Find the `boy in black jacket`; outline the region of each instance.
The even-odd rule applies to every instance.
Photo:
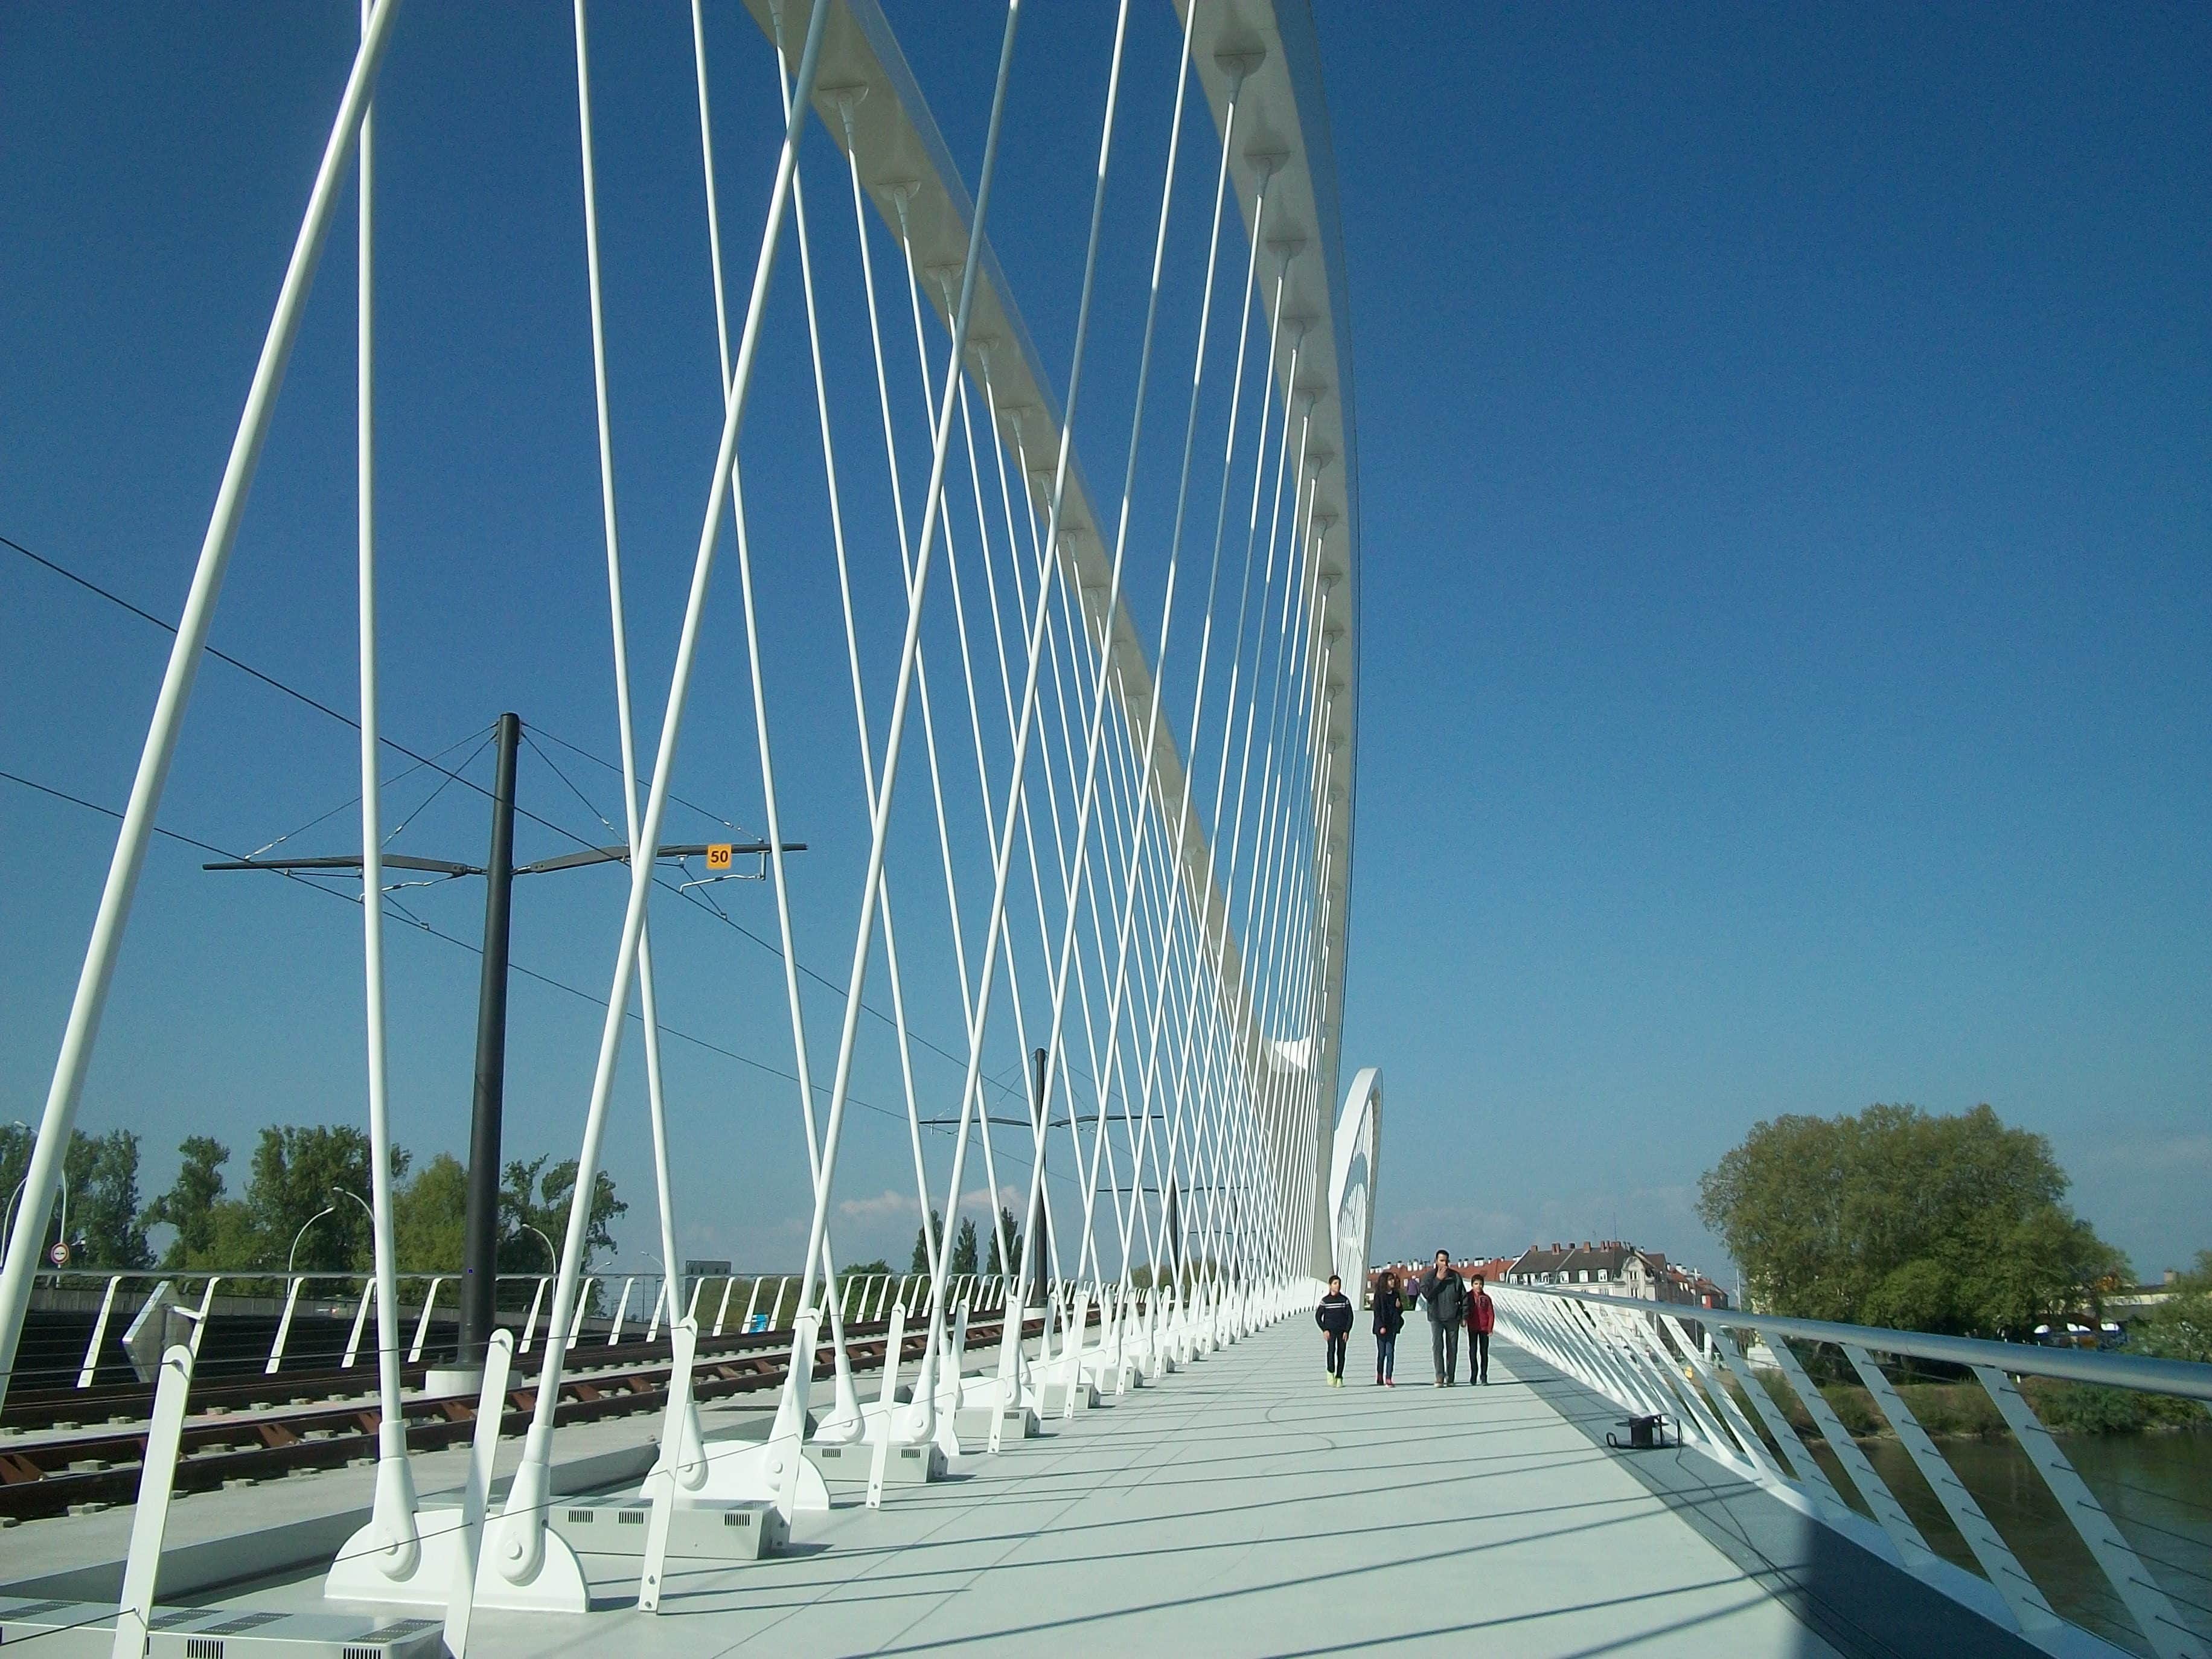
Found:
[[[1328,1291],[1316,1307],[1316,1322],[1325,1334],[1325,1362],[1329,1386],[1342,1387],[1347,1336],[1353,1321],[1352,1304],[1342,1292],[1340,1278],[1332,1274],[1328,1283]]]

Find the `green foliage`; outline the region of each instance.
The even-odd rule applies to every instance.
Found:
[[[934,1243],[942,1236],[943,1218],[940,1212],[932,1208],[927,1226],[918,1229],[908,1271],[915,1274],[927,1274],[933,1269]]]
[[[140,1145],[138,1135],[118,1128],[98,1138],[75,1132],[64,1164],[71,1188],[70,1229],[73,1241],[82,1245],[76,1266],[141,1269],[152,1267],[154,1258],[141,1218],[137,1181]]]
[[[137,1184],[139,1138],[120,1128],[99,1137],[73,1131],[64,1160],[68,1236],[76,1267],[141,1268],[152,1266],[153,1258],[140,1218]],[[30,1130],[11,1125],[0,1129],[0,1206],[21,1206],[18,1187],[27,1177],[34,1138]],[[61,1236],[64,1195],[58,1191],[41,1242],[42,1249]],[[9,1206],[6,1215],[11,1227],[15,1214]]]
[[[2194,1270],[2179,1277],[2166,1299],[2153,1306],[2130,1325],[2130,1351],[2152,1357],[2212,1364],[2212,1250],[2198,1252]]]
[[[511,1161],[505,1165],[500,1192],[500,1235],[496,1261],[501,1272],[527,1273],[551,1272],[555,1264],[545,1241],[557,1252],[563,1247],[575,1192],[578,1163],[573,1157],[553,1164],[546,1154],[532,1162]],[[597,1174],[583,1240],[583,1271],[589,1273],[595,1252],[614,1249],[610,1223],[628,1212],[628,1203],[617,1198],[613,1179],[603,1170]],[[545,1236],[543,1241],[530,1228]]]
[[[181,1142],[182,1164],[172,1187],[148,1206],[142,1219],[146,1226],[168,1225],[175,1235],[161,1261],[165,1268],[182,1267],[191,1261],[210,1260],[216,1249],[218,1224],[217,1205],[223,1196],[226,1182],[222,1169],[232,1155],[228,1148],[210,1136],[192,1135]]]
[[[368,1271],[374,1263],[373,1226],[368,1207],[372,1188],[372,1153],[365,1131],[344,1125],[282,1125],[261,1130],[243,1202],[253,1248],[252,1264],[282,1267],[300,1229],[327,1206],[337,1207],[298,1238],[297,1264],[300,1271]],[[396,1146],[391,1153],[393,1179],[405,1175],[410,1155]],[[201,1266],[237,1266],[234,1261],[196,1263]]]
[[[162,1259],[164,1267],[184,1269],[283,1267],[289,1258],[302,1272],[364,1272],[371,1263],[373,1247],[369,1215],[370,1157],[367,1134],[349,1126],[280,1125],[261,1130],[243,1195],[228,1198],[222,1165],[229,1160],[229,1150],[209,1137],[193,1135],[182,1143],[183,1164],[173,1186],[146,1209],[144,1223],[173,1227],[176,1234]],[[404,1149],[392,1149],[394,1176],[404,1174],[410,1160]]]
[[[365,1273],[374,1265],[368,1135],[353,1127],[282,1125],[261,1130],[244,1194],[229,1197],[223,1172],[230,1151],[210,1136],[190,1136],[181,1144],[182,1164],[174,1182],[137,1217],[137,1247],[145,1251],[144,1228],[163,1224],[174,1230],[161,1266],[180,1270],[283,1268],[289,1258],[301,1273]],[[408,1181],[410,1155],[393,1148],[393,1230],[397,1266],[402,1273],[458,1271],[462,1262],[467,1191],[466,1167],[450,1153],[434,1156]],[[510,1162],[501,1187],[498,1263],[501,1272],[527,1273],[551,1271],[547,1247],[525,1228],[536,1224],[558,1245],[567,1228],[576,1162]],[[98,1144],[96,1175],[103,1197],[135,1190],[136,1146],[124,1147],[111,1135]],[[586,1271],[594,1252],[611,1249],[611,1222],[628,1210],[604,1171],[599,1177],[586,1238]]]
[[[979,1234],[974,1220],[970,1218],[963,1219],[955,1238],[949,1267],[950,1276],[956,1279],[977,1273],[979,1259]]]
[[[1021,1249],[1021,1229],[1010,1208],[1003,1206],[999,1210],[999,1226],[991,1238],[991,1274],[1009,1278],[1018,1268],[1018,1259]],[[1006,1259],[1009,1251],[1017,1260],[1012,1264]]]
[[[458,1272],[463,1262],[467,1180],[466,1166],[451,1154],[441,1152],[429,1159],[406,1184],[395,1189],[393,1223],[395,1253],[398,1272]]]
[[[867,1261],[848,1264],[839,1270],[838,1278],[841,1284],[851,1280],[890,1276],[891,1271],[888,1260],[879,1258]]]
[[[2151,1421],[2148,1397],[2131,1390],[2072,1383],[2046,1379],[2028,1379],[2025,1392],[2045,1425],[2054,1432],[2094,1433],[2129,1432],[2141,1430]]]
[[[2098,1288],[2127,1272],[2124,1259],[2063,1203],[2068,1183],[2043,1136],[2005,1127],[1987,1104],[1956,1116],[1933,1116],[1909,1105],[1873,1105],[1856,1117],[1786,1116],[1759,1123],[1700,1181],[1699,1216],[1726,1242],[1761,1310],[1862,1324],[1991,1336],[2015,1334],[2078,1310],[2095,1310]]]

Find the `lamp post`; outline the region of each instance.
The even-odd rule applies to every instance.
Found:
[[[288,1254],[287,1273],[288,1278],[292,1274],[295,1263],[297,1249],[306,1232],[318,1221],[336,1212],[337,1206],[328,1206],[310,1217],[298,1230]]]
[[[523,1223],[524,1228],[538,1237],[546,1247],[554,1271],[557,1273],[559,1267],[559,1253],[548,1236],[541,1230],[532,1224]]]
[[[65,1246],[68,1238],[67,1213],[69,1200],[69,1186],[65,1164],[58,1170],[60,1193],[60,1224],[59,1237]],[[15,1206],[28,1180],[27,1168],[25,1176],[20,1179],[11,1193],[4,1214],[0,1214],[0,1237],[7,1237]],[[11,1127],[21,1128],[32,1137],[31,1146],[35,1147],[36,1132],[21,1119],[11,1121]]]

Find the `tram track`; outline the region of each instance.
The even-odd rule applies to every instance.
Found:
[[[302,1373],[295,1378],[228,1379],[193,1393],[175,1469],[174,1492],[214,1491],[233,1483],[264,1481],[374,1460],[382,1413],[373,1393],[362,1393],[358,1372]],[[148,1433],[143,1419],[131,1428],[47,1429],[0,1437],[0,1521],[24,1521],[136,1501]],[[589,1369],[564,1371],[555,1412],[557,1426],[665,1409],[672,1364],[666,1342],[628,1344],[608,1351]],[[693,1364],[692,1391],[702,1402],[781,1388],[788,1371],[790,1330],[709,1340]],[[426,1397],[415,1392],[402,1402],[410,1450],[430,1450],[465,1443],[474,1436],[478,1401],[468,1396]],[[886,1360],[887,1324],[848,1327],[847,1353],[855,1370],[879,1370]],[[519,1437],[529,1425],[538,1400],[535,1381],[523,1381],[505,1394],[501,1434]],[[996,1345],[1005,1328],[996,1319],[969,1327],[969,1340],[977,1346]],[[834,1348],[825,1342],[817,1346],[813,1376],[820,1381],[835,1374]],[[910,1328],[901,1345],[904,1358],[921,1356],[927,1328]],[[410,1367],[406,1386],[420,1390],[423,1368]],[[1042,1322],[1030,1320],[1024,1334],[1036,1334]],[[340,1383],[349,1386],[344,1399],[331,1398]],[[96,1408],[112,1411],[112,1395]]]

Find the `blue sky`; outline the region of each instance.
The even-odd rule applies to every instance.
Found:
[[[1399,1254],[1620,1233],[1715,1264],[1689,1206],[1698,1176],[1759,1117],[1901,1099],[1948,1111],[1981,1101],[2052,1139],[2084,1212],[2149,1272],[2207,1245],[2201,1194],[2212,1171],[2212,406],[2209,22],[2200,11],[1455,9],[1408,40],[1330,9],[1320,19],[1351,276],[1364,507],[1360,791],[1346,1060],[1383,1066],[1389,1107],[1379,1247]],[[152,7],[9,13],[0,46],[0,532],[173,616],[343,69],[353,14],[334,5],[187,16]],[[380,294],[387,731],[426,751],[463,744],[505,706],[558,738],[612,754],[566,11],[410,11],[384,82]],[[213,878],[173,844],[152,858],[83,1121],[142,1129],[156,1188],[183,1133],[360,1115],[356,913],[263,878]],[[714,434],[713,351],[684,15],[667,7],[594,27],[613,363],[636,682],[657,708]],[[351,242],[334,236],[239,547],[215,642],[344,708],[351,705]],[[0,768],[119,803],[161,666],[163,636],[0,549]],[[0,785],[0,1115],[35,1117],[112,833],[81,810]],[[1056,12],[1030,25],[995,240],[1048,364],[1064,373],[1089,149],[1104,40],[1098,19]],[[216,664],[204,674],[162,821],[223,847],[253,848],[351,793],[351,733]],[[688,1250],[781,1261],[800,1157],[785,1081],[681,1042],[671,1047]],[[407,933],[393,939],[398,1133],[425,1152],[463,1144],[476,959]],[[722,922],[680,908],[662,925],[669,1018],[742,1054],[788,1063],[775,963]],[[509,1148],[572,1147],[598,1020],[558,990],[517,987]],[[759,791],[726,570],[678,787],[720,817],[757,829]],[[858,799],[848,712],[780,714],[814,896],[827,904],[852,852],[830,832]],[[605,872],[524,891],[516,958],[578,986],[604,985],[621,884]],[[726,211],[756,217],[775,131],[757,31],[729,8],[715,32]],[[997,27],[927,29],[891,8],[955,155],[972,168]],[[887,1117],[855,1126],[848,1255],[903,1250],[903,1132]],[[774,653],[794,677],[820,648],[827,578],[795,561],[764,583]],[[811,420],[793,281],[773,309],[760,442]],[[477,857],[479,806],[450,790],[410,821],[411,851]],[[1136,109],[1163,107],[1172,19],[1138,5]],[[818,540],[793,487],[763,471],[759,534]],[[532,755],[526,797],[580,834],[592,814]],[[475,937],[474,890],[401,895],[436,927]],[[1110,367],[1085,456],[1094,483],[1118,471]],[[548,746],[601,813],[621,817],[609,775]],[[717,892],[742,925],[773,929],[764,890]],[[807,174],[827,215],[841,179],[817,132]],[[650,1194],[637,1133],[613,1159],[633,1200]],[[1131,249],[1147,209],[1136,189],[1109,199]],[[343,814],[294,844],[350,848]],[[430,793],[420,776],[392,786],[392,816]],[[639,1126],[634,1044],[620,1107]]]

